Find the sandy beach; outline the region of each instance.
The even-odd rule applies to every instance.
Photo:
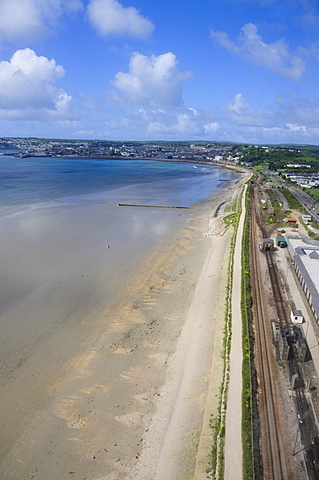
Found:
[[[197,446],[200,434],[215,341],[220,335],[219,310],[222,304],[222,288],[228,247],[227,236],[213,238],[205,235],[209,230],[209,221],[220,204],[225,208],[239,192],[236,187],[218,191],[214,197],[186,211],[163,209],[159,210],[131,208],[129,226],[121,217],[127,207],[96,204],[42,206],[2,217],[0,239],[3,256],[1,294],[0,355],[1,364],[0,419],[1,424],[0,477],[7,480],[28,479],[64,480],[70,478],[79,480],[152,479],[165,480],[181,478],[195,468]],[[108,229],[108,215],[113,215],[116,208],[116,228]]]

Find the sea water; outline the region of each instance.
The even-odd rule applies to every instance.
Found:
[[[0,206],[29,205],[66,199],[70,202],[88,202],[99,201],[130,202],[153,205],[176,206],[189,206],[208,198],[212,193],[225,184],[221,180],[231,180],[236,177],[236,173],[222,168],[187,163],[141,160],[96,159],[82,158],[61,158],[41,157],[19,158],[12,156],[0,156]]]

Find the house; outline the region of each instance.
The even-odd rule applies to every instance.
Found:
[[[296,225],[297,221],[296,219],[291,217],[292,218],[288,218],[286,222],[287,225],[291,226]]]

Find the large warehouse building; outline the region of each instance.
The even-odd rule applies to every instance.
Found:
[[[288,247],[293,263],[294,268],[314,316],[318,325],[319,323],[319,247],[318,242],[312,242],[304,236],[292,236],[290,237],[286,237]]]

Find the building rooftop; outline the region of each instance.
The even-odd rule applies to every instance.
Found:
[[[287,240],[288,248],[302,275],[307,285],[313,300],[313,305],[319,317],[319,246],[311,243],[311,240],[299,237],[288,237]]]

